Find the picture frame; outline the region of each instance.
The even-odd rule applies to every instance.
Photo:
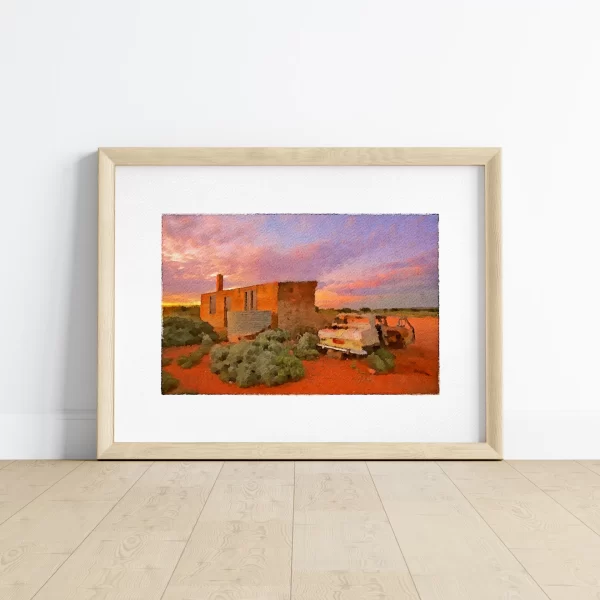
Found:
[[[99,148],[98,153],[99,228],[98,245],[98,345],[97,459],[183,459],[263,459],[267,460],[306,459],[367,460],[390,459],[455,460],[474,459],[498,460],[502,458],[502,329],[501,306],[501,149],[495,148],[222,148]],[[478,166],[484,168],[485,304],[485,441],[471,443],[423,442],[115,442],[115,396],[114,392],[115,372],[115,190],[116,168],[123,166],[323,166]]]

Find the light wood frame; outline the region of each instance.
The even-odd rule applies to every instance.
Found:
[[[101,148],[98,153],[99,163],[99,266],[98,276],[99,298],[98,333],[98,417],[97,458],[102,459],[433,459],[500,459],[502,455],[502,365],[501,284],[501,152],[499,148]],[[485,171],[485,216],[486,398],[486,441],[482,443],[217,443],[134,443],[114,441],[114,355],[115,239],[115,169],[119,166],[483,166]]]

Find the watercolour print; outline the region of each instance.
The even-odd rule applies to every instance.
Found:
[[[162,394],[396,394],[439,394],[439,216],[435,214],[248,214],[240,215],[164,214],[162,220]]]

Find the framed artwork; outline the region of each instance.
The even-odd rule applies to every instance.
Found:
[[[502,457],[501,360],[501,317],[500,150],[496,148],[102,148],[99,154],[98,459],[498,459]]]

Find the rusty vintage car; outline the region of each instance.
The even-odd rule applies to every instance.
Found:
[[[415,329],[405,317],[390,317],[373,313],[339,313],[335,318],[331,326],[318,331],[319,342],[317,347],[322,351],[333,350],[348,354],[364,356],[383,346],[394,348],[404,348],[415,341]]]

